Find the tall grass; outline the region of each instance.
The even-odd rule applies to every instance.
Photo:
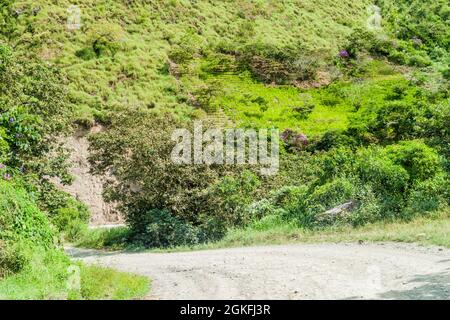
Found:
[[[32,1],[24,0],[16,2],[15,7],[23,12],[18,17],[17,31],[10,38],[19,45],[15,48],[28,54],[33,52],[58,65],[67,76],[72,101],[76,108],[78,121],[90,122],[95,118],[101,119],[108,110],[139,107],[166,108],[186,111],[191,108],[179,97],[181,92],[177,79],[165,71],[165,66],[172,51],[180,47],[191,58],[206,49],[234,51],[242,47],[258,44],[272,46],[281,50],[286,47],[300,47],[309,52],[316,52],[328,57],[337,54],[342,41],[351,32],[352,27],[363,26],[367,17],[366,7],[371,3],[367,0],[343,0],[330,5],[329,0],[242,1],[238,0],[220,2],[204,0],[194,2],[182,0],[169,2],[162,0],[147,2],[101,1],[85,0],[78,2],[81,13],[81,28],[77,30],[67,30],[68,7],[74,2],[65,0],[56,2],[47,0]],[[104,50],[94,52],[94,42],[100,39]],[[36,15],[32,14],[32,9],[37,7],[41,9]]]

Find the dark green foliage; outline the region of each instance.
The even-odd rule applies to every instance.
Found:
[[[439,175],[418,183],[410,193],[407,204],[409,204],[405,211],[407,214],[414,215],[419,215],[425,212],[433,212],[450,205],[450,179],[444,174],[439,174]]]
[[[248,68],[258,80],[268,83],[274,82],[278,84],[291,83],[295,81],[301,81],[313,79],[319,66],[318,63],[319,59],[313,57],[315,53],[309,53],[300,45],[296,47],[291,47],[279,48],[262,43],[258,43],[242,47],[237,54],[237,61],[241,64],[241,68]]]
[[[170,157],[176,141],[171,140],[173,130],[179,128],[190,128],[190,125],[179,120],[169,113],[160,114],[146,111],[138,111],[115,115],[108,130],[92,137],[91,159],[95,172],[104,173],[113,170],[116,179],[106,182],[106,195],[109,200],[118,201],[120,208],[125,213],[127,221],[136,230],[144,230],[137,227],[143,219],[151,219],[153,210],[166,211],[177,220],[206,230],[200,238],[205,238],[208,234],[215,239],[217,234],[223,234],[226,227],[244,223],[249,219],[241,215],[246,204],[250,204],[254,198],[251,196],[258,185],[258,179],[250,173],[238,174],[242,170],[239,166],[175,164]]]
[[[241,173],[231,174],[223,177],[208,190],[207,196],[214,204],[210,208],[206,208],[205,213],[212,217],[216,216],[224,227],[244,225],[256,218],[261,218],[258,215],[254,216],[255,213],[245,209],[254,202],[258,196],[258,190],[262,183],[256,175],[249,171],[244,171]]]
[[[0,131],[2,139],[3,150],[9,150],[6,154],[2,151],[5,163],[28,172],[37,174],[39,178],[46,176],[58,176],[67,182],[71,179],[67,174],[66,154],[51,135],[64,135],[69,129],[68,125],[70,110],[61,76],[55,68],[50,67],[36,59],[24,62],[19,62],[20,58],[14,54],[10,48],[0,44]],[[47,158],[49,153],[54,153],[55,157]]]
[[[89,60],[97,57],[96,53],[95,52],[92,48],[84,48],[75,52],[75,55],[80,58],[84,60]]]
[[[380,220],[409,219],[416,215],[421,215],[438,210],[446,206],[449,198],[449,182],[448,175],[443,171],[444,163],[440,158],[435,150],[417,139],[413,141],[405,141],[385,147],[360,148],[355,151],[349,148],[333,148],[329,152],[316,156],[317,166],[320,170],[317,175],[318,179],[301,187],[284,187],[273,195],[268,202],[263,202],[266,208],[270,208],[268,215],[274,215],[273,211],[288,221],[296,220],[299,225],[310,228],[339,223],[349,223],[355,225],[359,225]],[[324,212],[346,203],[345,209],[337,214]]]
[[[0,279],[7,276],[20,272],[26,266],[28,262],[28,257],[24,253],[19,247],[19,243],[5,242],[0,239]]]
[[[152,209],[138,216],[130,222],[130,232],[129,239],[135,244],[147,247],[160,247],[164,248],[179,245],[193,245],[199,242],[199,230],[181,219],[171,214],[167,210]]]

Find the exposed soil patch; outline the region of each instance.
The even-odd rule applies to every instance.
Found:
[[[88,161],[89,151],[88,152],[89,144],[87,137],[88,134],[96,133],[102,130],[101,126],[96,125],[89,129],[78,129],[74,135],[68,139],[66,145],[72,151],[70,160],[72,164],[70,171],[75,179],[72,185],[65,186],[59,185],[61,189],[67,192],[88,206],[91,213],[90,225],[97,225],[122,223],[123,219],[117,211],[112,203],[106,203],[102,197],[103,189],[102,178],[93,175],[89,172],[90,166]]]

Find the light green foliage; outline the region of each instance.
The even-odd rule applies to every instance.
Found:
[[[377,60],[364,63],[359,66],[358,74],[366,79],[362,81],[358,79],[347,81],[339,81],[320,89],[301,89],[291,86],[277,86],[265,85],[253,79],[248,71],[240,74],[217,74],[209,75],[203,71],[198,71],[200,79],[205,78],[198,83],[189,84],[193,87],[203,86],[210,89],[211,93],[207,100],[206,106],[201,99],[202,95],[198,92],[199,104],[208,111],[223,109],[228,117],[238,126],[257,128],[277,128],[281,130],[288,128],[302,132],[310,136],[316,136],[332,130],[344,130],[348,127],[349,119],[356,113],[371,113],[385,103],[386,99],[395,99],[390,95],[395,88],[401,86],[408,88],[408,83],[405,78],[392,69],[389,64]],[[407,95],[396,98],[409,103],[412,99],[411,95],[416,91],[408,89]],[[192,80],[193,74],[189,73],[182,79],[189,88],[188,81]]]
[[[29,262],[25,268],[19,273],[0,280],[0,299],[28,300],[31,299],[45,299],[49,300],[56,299],[95,300],[102,299],[126,299],[139,298],[146,294],[149,288],[149,282],[146,278],[116,271],[115,270],[92,266],[88,266],[78,263],[72,263],[62,251],[58,250],[47,250],[37,247],[32,247],[26,252]],[[69,270],[79,270],[80,280],[80,291],[75,288],[69,290],[68,287]]]
[[[411,192],[408,199],[408,207],[405,211],[413,215],[418,215],[424,212],[429,212],[436,211],[449,205],[450,203],[450,179],[444,174],[439,174],[435,176],[418,183]]]
[[[43,180],[49,177],[58,176],[65,182],[70,180],[67,170],[67,154],[55,140],[55,136],[64,136],[69,130],[69,122],[70,108],[67,102],[65,89],[62,85],[62,76],[56,69],[33,57],[25,61],[9,47],[0,43],[0,159],[9,166],[37,176],[38,180]]]
[[[55,246],[54,241],[55,230],[51,226],[45,214],[38,209],[33,199],[18,181],[6,181],[2,179],[0,185],[0,299],[128,299],[142,296],[148,291],[148,282],[146,278],[97,267],[90,267],[77,263],[73,264],[63,251]],[[69,290],[67,286],[69,275],[69,268],[72,265],[80,268],[81,284],[81,291]]]
[[[51,247],[53,244],[53,232],[45,214],[40,211],[20,183],[13,181],[6,181],[0,178],[0,240],[9,241],[29,241],[37,245],[41,245],[45,247]]]
[[[148,278],[114,270],[115,269],[104,268],[96,266],[89,266],[81,265],[81,289],[79,293],[71,293],[68,298],[71,299],[100,300],[126,300],[142,298],[149,291],[150,283]]]
[[[450,8],[448,2],[444,0],[431,1],[409,0],[378,0],[377,4],[381,6],[384,17],[388,23],[386,24],[392,33],[395,33],[398,38],[409,41],[412,41],[415,36],[421,41],[416,43],[417,47],[432,51],[438,48],[448,49],[449,44],[450,32],[447,24],[450,13]]]
[[[256,128],[277,128],[282,130],[288,128],[300,130],[308,135],[319,134],[331,129],[345,129],[347,121],[347,115],[353,109],[347,104],[343,103],[339,105],[328,106],[321,98],[321,93],[316,91],[302,91],[293,87],[270,87],[252,80],[249,75],[245,73],[239,76],[227,75],[218,77],[218,81],[222,84],[222,91],[211,100],[211,105],[223,108],[225,112],[238,126]]]
[[[82,25],[80,30],[68,30],[66,23],[69,13],[66,9],[74,3],[64,0],[57,3],[42,0],[37,3],[29,1],[17,1],[10,9],[21,9],[21,14],[7,23],[1,31],[19,45],[18,49],[36,52],[44,58],[57,63],[68,77],[71,101],[77,105],[78,117],[89,121],[100,112],[128,107],[147,107],[187,109],[186,105],[177,101],[178,85],[175,78],[163,70],[169,56],[178,61],[190,59],[207,48],[218,51],[243,51],[252,47],[275,48],[281,52],[286,48],[298,48],[299,53],[315,52],[326,59],[335,55],[339,49],[339,42],[349,34],[352,26],[363,25],[367,15],[366,8],[370,1],[363,0],[353,1],[349,0],[341,1],[330,6],[328,0],[312,1],[242,1],[238,0],[221,2],[203,0],[195,2],[185,1],[173,1],[169,3],[161,0],[145,3],[85,0],[79,4]],[[37,15],[32,12],[37,5],[41,8]],[[180,53],[184,58],[177,57]]]
[[[419,182],[427,179],[433,177],[442,170],[441,162],[437,153],[434,149],[429,147],[421,141],[403,141],[398,144],[387,147],[387,154],[390,159],[392,159],[395,164],[399,164],[407,170],[411,180]]]
[[[107,248],[116,249],[121,249],[127,243],[129,243],[130,235],[130,231],[128,227],[116,227],[114,228],[103,228],[87,229],[78,236],[75,244],[79,247],[101,249]]]

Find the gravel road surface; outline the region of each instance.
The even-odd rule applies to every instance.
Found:
[[[409,244],[355,244],[300,244],[236,248],[172,253],[126,252],[105,252],[67,247],[68,254],[87,263],[97,264],[147,276],[152,279],[152,289],[147,299],[450,299],[450,250],[436,247],[425,247]]]

